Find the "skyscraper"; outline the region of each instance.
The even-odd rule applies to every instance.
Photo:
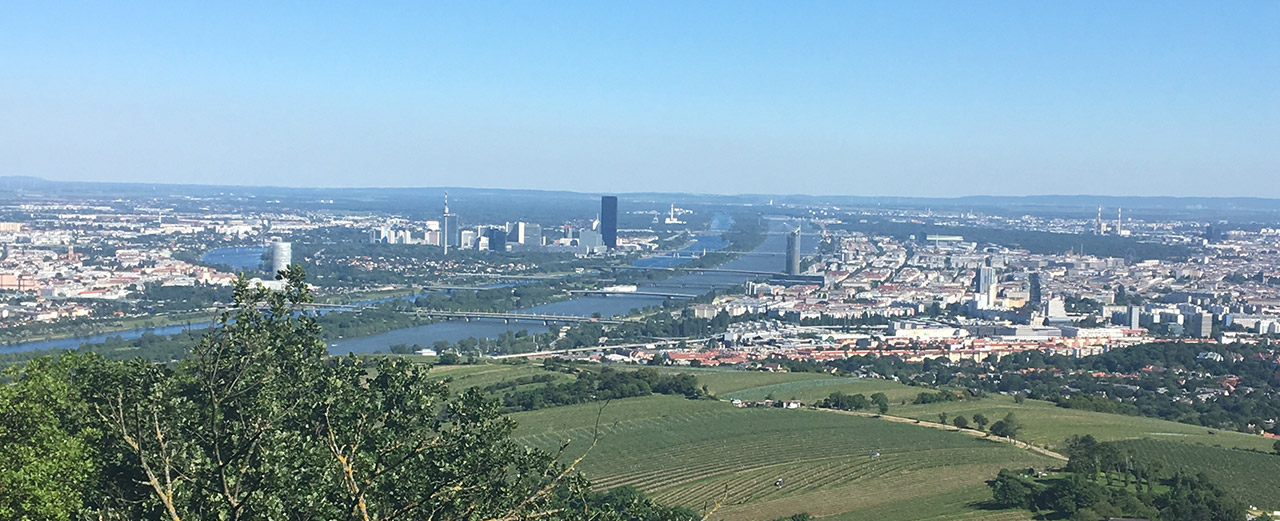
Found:
[[[1028,275],[1029,288],[1028,293],[1028,300],[1039,308],[1043,305],[1043,287],[1042,276],[1040,272],[1033,272]]]
[[[1128,329],[1141,329],[1141,308],[1130,304],[1127,309],[1125,324],[1124,324]]]
[[[601,201],[600,232],[605,246],[611,250],[617,248],[617,205],[618,201],[616,196],[602,196]]]
[[[800,268],[801,260],[800,251],[801,231],[800,227],[796,227],[793,231],[789,233],[787,239],[786,274],[791,275],[796,275],[800,274]]]
[[[1212,336],[1213,324],[1214,317],[1211,313],[1199,312],[1184,315],[1185,336],[1203,338],[1207,338]]]
[[[444,193],[444,202],[443,213],[441,221],[441,244],[446,255],[450,247],[458,248],[461,244],[461,236],[457,216],[451,213],[449,209],[447,192]]]
[[[276,240],[271,243],[272,272],[277,273],[288,269],[291,264],[291,243]]]
[[[995,268],[984,266],[979,268],[974,280],[974,289],[975,293],[984,294],[989,292],[991,288],[995,283],[996,277]]]
[[[485,235],[488,239],[488,246],[490,250],[497,251],[506,251],[507,233],[505,230],[495,227],[491,227],[486,230]]]

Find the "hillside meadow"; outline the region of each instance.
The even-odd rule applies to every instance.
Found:
[[[691,373],[720,401],[654,396],[585,404],[514,413],[518,442],[553,451],[568,443],[563,459],[569,462],[586,452],[599,417],[600,441],[578,467],[601,489],[633,485],[665,503],[705,510],[722,501],[713,518],[734,521],[770,520],[802,512],[833,521],[858,519],[1029,520],[1030,512],[987,509],[990,491],[986,484],[1001,468],[1058,467],[1062,462],[1009,445],[915,423],[805,409],[734,408],[728,400],[797,399],[811,404],[834,393],[885,393],[891,401],[889,415],[935,423],[944,411],[950,417],[980,413],[995,421],[1013,411],[1022,425],[1021,440],[1057,450],[1068,436],[1090,434],[1101,440],[1122,442],[1140,455],[1160,458],[1168,470],[1205,471],[1245,503],[1271,507],[1268,497],[1280,497],[1272,476],[1280,469],[1280,457],[1239,450],[1270,451],[1272,439],[1154,419],[1060,408],[1051,403],[996,395],[977,400],[911,405],[917,394],[933,390],[884,380],[847,378],[817,373],[776,373],[668,367],[661,371]],[[487,386],[538,375],[552,375],[559,382],[573,377],[535,364],[436,367],[436,374],[451,379],[453,390]]]

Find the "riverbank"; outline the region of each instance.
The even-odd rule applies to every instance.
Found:
[[[512,311],[545,312],[546,307],[569,306],[573,311],[558,313],[582,316],[622,314],[655,305],[653,299],[638,300],[634,297],[580,297],[568,292],[574,289],[598,289],[602,277],[580,276],[528,283],[509,288],[496,288],[457,293],[448,297],[449,305],[440,307],[461,311]],[[365,338],[399,332],[406,332],[407,343],[389,339],[385,345],[368,349],[357,349],[353,352],[373,352],[398,343],[430,345],[433,341],[421,336],[421,328],[437,326],[458,330],[439,337],[453,341],[470,337],[496,336],[514,328],[500,322],[484,324],[478,322],[450,323],[412,315],[412,309],[403,309],[393,313],[385,313],[385,319],[373,320],[375,311],[362,315],[360,311],[328,313],[326,336],[330,338],[332,352],[346,352],[339,344]],[[201,329],[211,324],[207,318],[202,324],[188,324],[180,330],[104,331],[94,344],[112,344],[84,346],[91,350],[106,349],[116,356],[121,356],[144,343],[150,348],[157,347],[157,337],[168,338],[190,329]],[[325,303],[346,303],[362,300],[437,299],[444,293],[415,293],[416,286],[337,296],[325,298]],[[739,252],[764,242],[764,229],[760,228],[755,235],[740,233],[747,229],[740,226],[725,231],[724,235],[702,235],[700,239],[707,241],[706,249],[731,247]],[[35,349],[10,349],[3,355],[4,362],[12,363],[44,354],[82,347],[83,342],[41,346]],[[716,278],[705,274],[685,275],[671,271],[657,271],[644,279],[647,284],[674,278],[702,280]],[[706,267],[713,258],[718,265],[740,258],[742,254],[707,254],[693,264]],[[341,327],[335,323],[348,318],[355,327]],[[696,240],[687,248],[704,249]],[[687,259],[669,258],[680,264],[690,263]],[[168,327],[179,327],[184,321],[176,320]],[[78,340],[84,337],[67,337],[62,340]]]

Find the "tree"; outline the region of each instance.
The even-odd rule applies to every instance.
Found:
[[[1021,425],[1016,418],[1014,413],[1010,412],[1003,419],[996,422],[992,425],[990,430],[991,434],[998,436],[1010,438],[1016,438],[1017,434],[1021,430]]]
[[[973,414],[973,423],[976,424],[979,430],[985,430],[987,424],[989,423],[989,419],[985,415],[980,413]]]
[[[871,396],[872,403],[875,404],[880,414],[886,414],[889,410],[889,402],[887,396],[883,393],[876,393]]]
[[[1066,469],[1074,473],[1086,476],[1093,480],[1097,480],[1099,442],[1091,435],[1073,436],[1065,441],[1066,453],[1069,459]]]
[[[63,360],[44,358],[33,361],[24,368],[11,368],[4,373],[4,377],[14,380],[13,386],[0,384],[0,454],[5,454],[0,459],[0,518],[66,520],[73,518],[82,501],[82,494],[91,472],[91,440],[76,428],[86,420],[83,404],[75,400],[75,391],[66,381],[68,372],[75,364],[72,359],[81,355],[70,354]]]
[[[1002,469],[995,480],[987,483],[993,492],[993,500],[996,504],[1008,508],[1019,508],[1034,509],[1036,505],[1036,499],[1043,487],[1033,481],[1026,479],[1007,469]]]
[[[940,424],[945,425],[947,424],[948,416],[949,415],[945,412],[941,412],[938,416]]]
[[[969,421],[966,417],[961,415],[957,415],[953,421],[954,426],[961,429],[967,429],[969,425]]]

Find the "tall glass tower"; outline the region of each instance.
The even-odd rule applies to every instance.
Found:
[[[609,249],[615,249],[617,246],[617,220],[618,200],[616,196],[602,196],[601,201],[600,230],[604,245]]]
[[[800,252],[801,230],[799,226],[787,235],[786,269],[786,274],[791,275],[796,275],[800,274],[800,269],[801,257]]]

